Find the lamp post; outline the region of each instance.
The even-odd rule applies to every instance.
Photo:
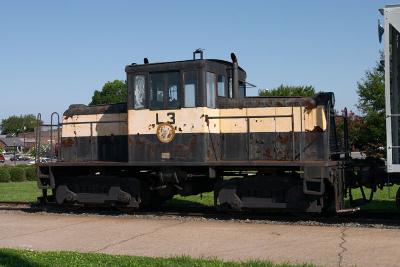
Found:
[[[13,143],[14,147],[14,165],[16,165],[16,160],[17,162],[16,155],[16,145],[15,138]]]

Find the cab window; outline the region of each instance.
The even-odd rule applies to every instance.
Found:
[[[184,106],[187,107],[195,107],[195,103],[197,87],[197,72],[195,71],[189,71],[184,73]]]
[[[239,81],[239,93],[240,97],[246,97],[246,83],[242,81]]]
[[[215,108],[216,90],[216,74],[209,72],[207,72],[206,75],[206,82],[207,100],[207,106],[213,108]]]
[[[134,78],[134,108],[136,109],[140,109],[145,107],[145,76],[143,75],[136,75]]]
[[[222,97],[226,97],[227,96],[226,92],[225,81],[225,76],[223,75],[218,75],[218,81],[217,86],[218,96]]]
[[[177,108],[179,107],[179,103],[178,99],[179,95],[178,93],[179,81],[179,72],[173,72],[175,73],[170,73],[166,75],[167,83],[167,108]]]
[[[228,88],[228,96],[229,98],[233,98],[233,94],[232,81],[232,77],[229,77]]]
[[[180,107],[179,102],[179,72],[161,72],[157,73],[150,73],[150,109],[167,109],[178,108]]]

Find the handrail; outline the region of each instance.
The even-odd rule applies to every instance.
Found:
[[[36,145],[35,162],[36,164],[39,163],[40,155],[39,156],[40,151],[41,139],[41,123],[40,125],[41,119],[41,113],[38,113],[37,118],[36,132],[35,137],[36,135],[36,140],[35,145]]]
[[[205,116],[206,122],[211,119],[234,119],[239,118],[237,119],[244,118],[244,119],[248,118],[252,119],[253,118],[289,118],[294,116],[292,115],[272,115],[254,116],[209,116],[207,115]]]
[[[53,117],[56,116],[57,116],[57,142],[56,144],[60,142],[60,130],[59,132],[60,124],[60,117],[58,113],[57,112],[53,112],[51,115],[50,130],[50,154],[51,156],[50,161],[53,161],[53,156],[56,157],[53,145],[53,125],[54,127],[53,121]],[[58,156],[57,157],[58,159]]]
[[[51,112],[50,124],[48,124],[42,123],[42,114],[38,112],[37,119],[37,123],[35,136],[36,138],[35,146],[36,150],[35,157],[35,163],[37,164],[41,162],[41,145],[42,128],[45,127],[50,127],[50,161],[53,161],[55,157],[56,158],[58,159],[58,155],[57,158],[55,152],[55,147],[54,146],[58,143],[60,143],[60,126],[61,126],[59,114],[57,112],[53,112],[52,114]],[[53,144],[53,138],[54,138],[53,134],[54,127],[57,127],[57,139],[55,144]],[[57,120],[56,122],[54,121]]]
[[[84,124],[88,124],[95,123],[99,124],[104,123],[128,123],[127,121],[123,120],[119,120],[117,121],[92,121],[78,122],[74,122],[60,123],[60,126],[67,125]]]

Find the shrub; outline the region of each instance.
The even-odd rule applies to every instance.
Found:
[[[20,168],[25,168],[29,166],[30,165],[24,164],[19,164],[15,165],[15,167]]]
[[[0,168],[3,168],[8,170],[13,167],[9,165],[4,165]]]
[[[11,179],[10,175],[9,168],[4,167],[0,167],[0,182],[10,182],[10,177]]]
[[[25,172],[26,178],[28,181],[36,181],[37,179],[37,172],[36,167],[32,166],[29,166],[25,168]]]
[[[16,167],[9,169],[11,181],[16,182],[24,181],[26,179],[25,174],[25,170],[23,168],[19,168]]]

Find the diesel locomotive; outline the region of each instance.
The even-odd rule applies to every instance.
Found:
[[[126,103],[90,106],[82,105],[72,105],[64,112],[61,122],[56,124],[60,129],[56,147],[57,159],[46,163],[38,163],[38,185],[43,191],[43,199],[61,204],[108,205],[132,208],[156,206],[178,194],[185,196],[213,191],[215,207],[238,210],[255,209],[286,209],[310,212],[320,212],[327,209],[340,210],[344,208],[346,155],[338,139],[334,116],[334,93],[319,93],[311,97],[248,97],[245,90],[250,85],[246,80],[246,72],[238,64],[236,56],[232,53],[230,61],[203,58],[202,51],[195,51],[191,60],[155,63],[149,63],[146,58],[143,64],[132,64],[125,67],[128,91]],[[47,189],[52,189],[53,195],[47,195]]]
[[[61,122],[57,113],[52,113],[50,125],[42,125],[40,113],[38,117],[36,151],[41,151],[41,131],[43,127],[50,127],[50,162],[43,162],[37,152],[38,185],[43,191],[43,202],[54,201],[60,204],[109,205],[127,208],[135,208],[156,206],[178,194],[185,196],[214,191],[214,206],[223,209],[243,210],[252,209],[285,209],[310,212],[321,212],[326,210],[345,211],[344,199],[347,195],[352,206],[368,203],[377,189],[387,185],[400,184],[400,144],[399,118],[400,88],[399,83],[400,5],[389,5],[380,10],[384,18],[384,25],[378,27],[380,42],[384,33],[385,95],[387,143],[387,161],[377,158],[355,159],[350,156],[347,113],[339,117],[334,110],[334,94],[321,92],[311,97],[251,97],[247,95],[247,88],[252,85],[246,81],[246,71],[239,66],[235,54],[231,53],[231,61],[204,59],[202,50],[195,50],[192,60],[152,63],[145,58],[143,64],[133,64],[126,66],[127,84],[127,99],[125,103],[92,106],[72,105],[64,112]],[[362,199],[353,200],[352,188],[360,188]],[[396,197],[397,204],[400,208],[400,188]],[[339,131],[336,125],[338,119],[343,120]],[[369,196],[364,192],[364,187],[371,188]]]

